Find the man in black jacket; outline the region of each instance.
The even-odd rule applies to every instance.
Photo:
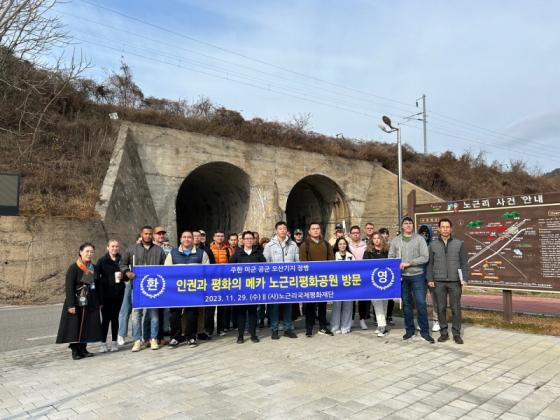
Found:
[[[259,340],[256,334],[257,314],[257,305],[241,305],[236,307],[237,317],[238,336],[237,343],[241,345],[244,341],[244,334],[246,319],[248,317],[249,330],[251,337],[251,341],[258,344]],[[255,263],[266,262],[265,258],[260,250],[253,247],[254,243],[254,234],[250,231],[245,231],[242,235],[243,248],[239,249],[234,255],[230,257],[230,263]]]
[[[452,329],[454,341],[458,344],[464,344],[461,335],[461,303],[462,285],[464,285],[468,277],[468,263],[463,241],[452,237],[452,221],[443,217],[438,224],[438,230],[439,238],[430,243],[429,252],[429,260],[427,270],[428,287],[435,287],[438,306],[438,316],[440,327],[440,336],[437,342],[443,342],[449,339],[446,313],[448,297],[449,297],[452,313]]]

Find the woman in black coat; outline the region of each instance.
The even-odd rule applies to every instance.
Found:
[[[83,243],[79,249],[79,259],[68,268],[65,285],[66,296],[62,311],[56,343],[70,343],[69,347],[72,351],[73,360],[94,356],[86,348],[88,342],[97,342],[101,340],[100,304],[96,287],[95,270],[92,262],[95,248],[91,243]]]

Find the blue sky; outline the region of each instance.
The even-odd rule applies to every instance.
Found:
[[[530,167],[545,171],[560,167],[560,154],[555,147],[560,136],[560,31],[557,27],[560,1],[413,1],[335,0],[232,1],[175,0],[162,2],[138,1],[74,0],[58,6],[57,11],[73,36],[77,45],[94,64],[88,75],[101,81],[112,70],[117,70],[122,56],[132,68],[136,80],[146,95],[193,101],[202,95],[228,108],[238,110],[247,118],[258,117],[271,120],[290,121],[295,115],[311,113],[311,130],[332,135],[339,134],[365,140],[394,141],[394,137],[380,131],[377,126],[382,114],[387,114],[396,122],[419,111],[414,101],[425,92],[428,106],[428,148],[430,152],[485,152],[487,160],[509,165],[510,160],[524,159]],[[421,123],[412,121],[402,126],[403,141],[419,151],[423,148]]]

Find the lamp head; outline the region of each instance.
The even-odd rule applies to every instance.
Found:
[[[392,125],[391,119],[387,116],[384,115],[382,118],[383,123],[389,127],[390,128],[394,130],[395,129]]]

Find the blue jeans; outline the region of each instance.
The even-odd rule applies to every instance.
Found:
[[[403,308],[406,332],[410,334],[415,332],[413,309],[414,304],[416,305],[418,321],[422,336],[429,335],[429,327],[427,311],[426,294],[426,278],[424,274],[420,274],[420,275],[407,277],[403,275],[401,286],[402,287],[401,291],[403,303]]]
[[[132,290],[131,281],[125,283],[124,299],[123,300],[119,314],[119,328],[118,335],[126,338],[128,331],[128,327],[132,304],[131,299],[132,294]]]
[[[150,319],[150,332],[149,337],[144,335],[144,340],[153,339],[158,339],[159,323],[159,314],[157,308],[153,308],[151,309],[134,309],[132,312],[132,334],[134,342],[142,339],[142,320],[145,310],[145,317]]]
[[[273,331],[278,331],[279,317],[279,307],[283,307],[283,315],[284,331],[293,330],[294,328],[292,318],[292,307],[290,302],[285,304],[269,304],[268,307],[269,317],[271,329]]]

